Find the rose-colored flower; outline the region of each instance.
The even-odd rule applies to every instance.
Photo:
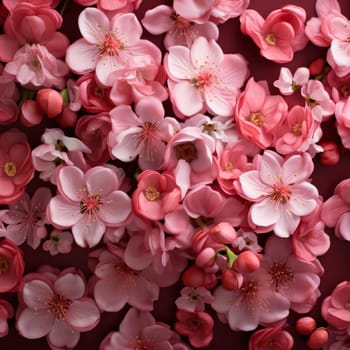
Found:
[[[190,344],[194,347],[204,347],[208,346],[211,341],[213,337],[213,331],[214,321],[208,313],[201,311],[196,312],[192,312],[185,310],[180,309],[176,313],[177,321],[174,326],[174,328],[179,334],[184,335],[189,337]]]
[[[241,54],[224,54],[221,48],[213,39],[209,40],[203,37],[199,37],[194,42],[190,49],[183,46],[174,46],[169,48],[169,54],[166,55],[164,63],[169,77],[168,84],[170,91],[171,99],[175,107],[185,116],[189,116],[208,110],[210,113],[223,116],[231,116],[234,112],[234,108],[239,91],[245,80],[248,74],[247,63]]]
[[[13,292],[17,291],[21,282],[23,277],[24,267],[23,253],[21,249],[16,246],[13,242],[7,239],[2,239],[0,242],[0,293],[7,292]]]
[[[265,227],[268,229],[272,226],[276,235],[282,237],[287,237],[293,234],[300,221],[300,217],[310,214],[316,207],[317,203],[318,193],[317,188],[307,181],[313,170],[313,163],[311,157],[306,153],[302,155],[294,155],[285,160],[279,155],[272,151],[265,151],[263,156],[260,159],[258,169],[246,172],[240,176],[239,181],[241,188],[241,194],[249,200],[255,202],[251,207],[249,213],[249,219],[253,224]]]
[[[34,176],[34,170],[31,157],[31,150],[27,140],[26,135],[17,129],[11,129],[0,134],[0,204],[8,204],[16,202],[23,194],[26,186]]]
[[[69,254],[72,248],[73,239],[72,234],[68,231],[62,231],[54,229],[50,234],[49,240],[45,241],[43,244],[43,248],[44,250],[49,252],[51,254],[50,255],[54,256],[60,253],[61,254]]]
[[[40,273],[33,273],[28,275],[21,288],[20,299],[21,307],[16,317],[17,321],[16,326],[21,335],[30,339],[36,339],[45,336],[51,348],[73,348],[78,343],[80,336],[80,332],[85,332],[94,328],[100,322],[100,312],[93,299],[87,296],[87,286],[82,274],[71,269],[63,270],[59,275]]]
[[[26,192],[18,201],[13,204],[9,205],[9,209],[6,214],[2,217],[2,221],[7,225],[3,233],[6,237],[12,241],[17,245],[22,245],[26,240],[28,245],[35,249],[39,246],[41,239],[46,238],[47,232],[45,225],[47,223],[46,214],[46,208],[52,196],[49,188],[41,187],[35,191],[31,199]]]
[[[60,228],[68,228],[72,227],[72,232],[76,243],[83,247],[89,246],[90,247],[95,246],[100,241],[108,226],[117,226],[123,223],[127,218],[131,211],[131,201],[127,194],[119,189],[120,185],[120,180],[114,169],[102,166],[97,166],[90,169],[85,173],[75,166],[64,166],[59,171],[57,177],[57,185],[59,194],[50,200],[47,210],[48,218],[50,222]]]

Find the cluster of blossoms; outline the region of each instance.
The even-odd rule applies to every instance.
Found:
[[[249,350],[292,349],[295,342],[290,332],[289,313],[308,314],[321,296],[320,285],[324,270],[319,259],[330,247],[330,238],[325,227],[335,228],[336,238],[350,241],[350,199],[350,179],[345,179],[336,186],[334,195],[325,200],[312,181],[315,161],[329,167],[339,161],[340,149],[335,142],[322,140],[325,123],[333,119],[343,149],[350,149],[350,20],[343,15],[338,0],[315,0],[317,17],[309,18],[302,7],[290,4],[271,12],[265,19],[250,6],[249,0],[172,0],[172,6],[163,4],[152,8],[140,0],[77,0],[73,2],[56,0],[4,0],[0,7],[0,235],[0,293],[18,293],[16,306],[0,298],[0,337],[9,334],[7,319],[15,317],[15,328],[22,337],[33,339],[45,337],[50,350],[79,348],[80,333],[95,330],[106,312],[117,312],[129,307],[117,330],[104,334],[99,343],[99,350],[186,350],[211,346],[215,317],[234,331],[250,331]],[[329,328],[318,327],[314,319],[304,316],[294,327],[311,349],[346,349],[350,336],[350,281],[342,281],[322,303],[322,315]],[[221,24],[235,20],[242,33],[250,37],[264,58],[279,66],[279,75],[259,82],[251,75],[248,60],[240,53],[224,52],[219,44]],[[74,253],[77,247],[86,249],[88,272],[66,264],[59,270],[54,263],[37,266],[24,274],[26,250],[44,250],[51,256]],[[181,284],[173,304],[174,318],[172,326],[156,320],[152,312],[163,288]],[[282,64],[292,62],[295,53],[304,49],[309,42],[327,48],[325,56],[292,71]],[[77,22],[79,31],[73,41],[64,30],[63,12],[71,7],[79,11]],[[146,39],[148,33],[163,38],[162,44]]]

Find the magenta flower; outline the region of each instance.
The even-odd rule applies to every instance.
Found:
[[[265,151],[263,155],[260,159],[258,169],[246,172],[240,176],[239,181],[243,196],[249,200],[255,202],[251,207],[249,213],[249,219],[253,224],[264,227],[268,230],[272,228],[277,236],[283,237],[287,237],[293,234],[300,221],[300,217],[309,214],[316,208],[318,196],[317,188],[307,181],[313,170],[313,163],[311,157],[306,153],[302,155],[294,155],[285,160],[279,155],[272,151]]]
[[[87,291],[85,282],[80,274],[67,271],[58,275],[58,277],[51,273],[49,279],[47,275],[36,273],[28,276],[21,289],[21,302],[22,306],[17,316],[17,321],[16,326],[21,335],[29,339],[36,339],[47,335],[47,340],[49,344],[55,347],[62,347],[73,348],[79,340],[80,332],[88,331],[94,328],[98,323],[100,319],[100,312],[92,298],[86,297]]]
[[[117,226],[127,219],[131,211],[131,200],[125,192],[119,190],[120,185],[120,181],[115,171],[110,167],[97,166],[88,170],[85,174],[78,168],[74,166],[65,166],[59,170],[57,178],[57,183],[59,194],[52,198],[48,206],[48,217],[50,222],[60,228],[68,228],[72,227],[72,232],[76,243],[83,247],[91,247],[96,245],[100,241],[108,226]]]
[[[199,37],[194,42],[191,49],[183,46],[173,46],[169,48],[169,53],[165,58],[165,67],[169,76],[168,84],[173,104],[183,115],[188,116],[203,112],[207,110],[212,114],[224,116],[231,116],[234,112],[234,108],[239,91],[248,75],[247,61],[239,54],[224,54],[221,48],[213,39],[209,40],[203,37]]]

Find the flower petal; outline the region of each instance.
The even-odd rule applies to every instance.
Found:
[[[202,97],[200,92],[197,88],[190,84],[186,82],[180,82],[175,84],[172,91],[172,96],[176,105],[176,106],[181,113],[187,116],[190,116],[200,112],[203,108],[203,104]]]
[[[108,225],[117,225],[121,223],[126,220],[129,215],[131,211],[131,200],[128,195],[124,192],[120,191],[115,191],[106,197],[102,206],[99,212],[98,211],[98,216]]]
[[[63,296],[68,299],[73,300],[81,298],[84,294],[85,290],[85,286],[84,282],[80,276],[75,274],[69,273],[68,273],[60,277],[56,280],[54,285],[55,287],[55,292],[58,294]]]
[[[264,200],[258,203],[253,204],[250,210],[249,214],[253,223],[256,225],[266,227],[277,223],[280,217],[282,211],[278,206],[275,201],[274,201],[269,198],[265,198]]]
[[[80,220],[82,216],[79,210],[79,206],[70,203],[65,200],[62,196],[59,195],[52,198],[48,206],[49,220],[55,225],[57,225],[62,228],[68,228],[74,225]]]
[[[100,318],[100,313],[96,305],[91,298],[85,298],[83,299],[74,301],[69,307],[66,314],[66,319],[69,324],[76,330],[81,331],[86,331],[91,329],[99,322]]]
[[[27,306],[35,310],[40,309],[48,309],[47,301],[53,299],[54,295],[53,291],[50,286],[46,283],[42,281],[38,280],[32,280],[24,284],[22,298],[23,296],[23,300]]]
[[[169,53],[166,57],[166,61],[170,77],[175,80],[179,79],[183,79],[188,80],[193,78],[195,74],[194,73],[190,57],[190,51],[187,47],[183,46],[173,46],[169,48]]]
[[[48,335],[48,339],[49,343],[57,347],[62,348],[60,347],[74,348],[78,342],[80,338],[80,333],[75,331],[69,326],[65,320],[57,320],[56,318],[53,325],[51,330]]]

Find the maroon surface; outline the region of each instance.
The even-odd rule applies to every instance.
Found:
[[[239,32],[239,19],[233,19],[220,26],[220,35],[219,42],[225,53],[242,53],[250,63],[251,74],[257,80],[269,80],[271,91],[278,92],[272,89],[272,82],[278,78],[280,65],[270,62],[259,55],[259,51],[251,39]],[[350,243],[332,238],[332,246],[328,253],[319,259],[326,269],[320,285],[322,295],[316,306],[310,314],[316,318],[319,326],[324,324],[320,316],[320,305],[324,297],[328,295],[341,280],[350,280],[350,270],[347,263],[350,250]],[[51,264],[60,268],[75,266],[80,269],[89,277],[87,262],[88,249],[74,248],[71,254],[52,257],[40,248],[34,251],[29,247],[24,245],[26,265],[26,272],[33,271],[42,264]],[[316,159],[316,168],[313,174],[313,182],[318,188],[326,200],[333,192],[334,188],[339,181],[350,176],[350,153],[344,152],[340,162],[336,167],[328,168],[320,165]],[[81,335],[80,341],[76,349],[80,350],[84,349],[97,350],[102,339],[111,331],[117,330],[120,321],[128,309],[124,308],[120,313],[103,313],[100,324],[92,331]],[[212,344],[205,349],[210,350],[228,348],[243,350],[248,348],[248,341],[250,333],[236,332],[231,331],[227,325],[223,325],[215,318],[214,338]],[[0,350],[16,350],[24,348],[30,350],[44,350],[48,349],[45,339],[35,340],[28,340],[21,337],[15,329],[13,318],[10,322],[11,330],[8,336],[0,339]],[[157,320],[173,324],[175,312],[174,300],[177,296],[181,286],[162,289],[159,301],[155,303],[155,309],[154,314]],[[289,1],[277,0],[271,1],[251,0],[250,7],[256,9],[264,16],[273,10],[289,3],[302,6],[306,9],[309,18],[315,15],[314,6],[316,1]],[[284,65],[292,69],[299,66],[306,66],[314,59],[325,55],[325,49],[315,47],[310,43],[303,51],[296,53],[294,59],[291,63]],[[80,36],[77,26],[77,16],[81,9],[71,1],[66,8],[63,30],[73,41]],[[294,333],[293,328],[297,315],[291,313],[288,330],[293,334],[295,341],[295,349],[301,350],[306,349],[305,338]],[[31,129],[28,133],[32,146],[36,146],[40,142],[39,138],[45,127],[54,127],[52,123]],[[170,4],[172,1],[160,0],[144,0],[137,14],[142,18],[145,10],[160,4]],[[325,134],[324,138],[331,139],[336,137],[334,126],[331,120],[324,127]],[[346,0],[340,0],[343,14],[350,18],[350,2]],[[144,37],[153,41],[161,48],[162,36],[158,37],[151,36],[145,33]],[[34,181],[27,187],[30,194],[38,186],[42,184],[38,181]],[[15,306],[17,298],[16,294],[0,296],[5,297]],[[10,127],[0,126],[0,132]],[[334,234],[329,230],[330,236]],[[167,115],[171,115],[170,109]]]

